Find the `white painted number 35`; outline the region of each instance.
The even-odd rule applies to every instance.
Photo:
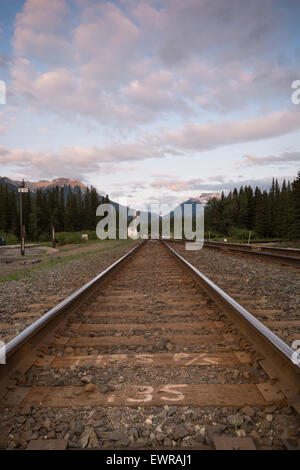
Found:
[[[157,393],[164,393],[170,396],[164,396],[164,395],[160,397],[161,400],[170,401],[180,401],[184,399],[184,395],[178,388],[186,387],[186,384],[179,384],[174,385],[165,385],[163,388],[159,389]],[[132,403],[145,403],[151,401],[153,398],[154,388],[150,386],[143,386],[145,387],[140,387],[136,394],[139,395],[135,398],[130,397],[126,400]]]

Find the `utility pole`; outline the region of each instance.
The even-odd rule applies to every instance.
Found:
[[[21,255],[24,256],[25,254],[25,227],[23,226],[22,209],[22,194],[23,192],[26,193],[28,192],[28,188],[25,185],[24,178],[21,186],[17,189],[20,195],[20,230],[21,250]]]

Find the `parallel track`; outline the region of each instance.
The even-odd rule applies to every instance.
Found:
[[[235,243],[221,242],[209,241],[211,242],[206,241],[205,244],[208,246],[217,246],[235,248],[241,250],[272,254],[274,255],[291,257],[300,258],[300,249],[268,246],[252,244],[243,244]]]
[[[205,241],[203,246],[206,248],[216,249],[220,250],[225,253],[230,252],[237,254],[253,257],[260,259],[264,259],[268,261],[297,267],[300,267],[300,250],[298,249],[262,246],[263,245],[249,245],[234,243],[223,242]],[[186,243],[182,240],[172,240],[172,242],[179,243]]]
[[[106,410],[118,410],[126,415],[128,409],[134,408],[164,410],[164,406],[193,407],[195,414],[208,407],[232,410],[248,406],[264,409],[273,405],[277,407],[287,403],[299,412],[299,367],[292,362],[292,349],[180,256],[166,243],[152,241],[142,243],[11,341],[7,344],[7,364],[0,367],[0,405],[6,414],[13,410],[16,424],[22,436],[20,447],[27,446],[26,421],[19,419],[24,408],[30,407],[44,419],[54,410],[73,414],[75,421],[91,407],[98,414]],[[184,433],[179,433],[177,439],[159,438],[160,432],[145,440],[143,425],[138,433],[127,441],[112,439],[100,429],[102,425],[98,423],[100,427],[87,438],[86,447],[119,448],[123,446],[166,448],[170,444],[179,447],[184,444]],[[56,439],[70,439],[70,448],[75,442],[52,427],[47,425]],[[218,448],[218,439],[206,442],[206,447]],[[244,375],[238,381],[235,371],[240,369]],[[90,416],[85,423],[87,431],[93,420]],[[251,440],[237,445],[256,446]],[[1,432],[13,432],[2,425]],[[233,430],[228,430],[230,441]],[[41,426],[42,434],[48,431]]]

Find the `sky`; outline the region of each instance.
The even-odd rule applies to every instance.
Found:
[[[294,180],[300,165],[300,106],[292,103],[292,83],[300,78],[300,36],[299,32],[300,2],[294,0],[109,0],[0,0],[0,79],[6,84],[6,104],[0,104],[0,176],[34,181],[62,177],[76,178],[119,202],[127,198],[129,203],[138,208],[150,202],[175,204],[208,191],[224,191],[247,184],[267,189],[273,178]]]

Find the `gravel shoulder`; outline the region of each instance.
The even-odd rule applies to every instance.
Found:
[[[35,272],[60,262],[88,254],[90,254],[96,251],[105,250],[115,247],[120,241],[111,240],[97,241],[93,240],[85,243],[64,245],[54,248],[44,245],[26,245],[25,252],[25,256],[21,256],[20,251],[20,247],[16,245],[12,247],[0,246],[0,283],[9,280],[16,280],[31,276]]]

